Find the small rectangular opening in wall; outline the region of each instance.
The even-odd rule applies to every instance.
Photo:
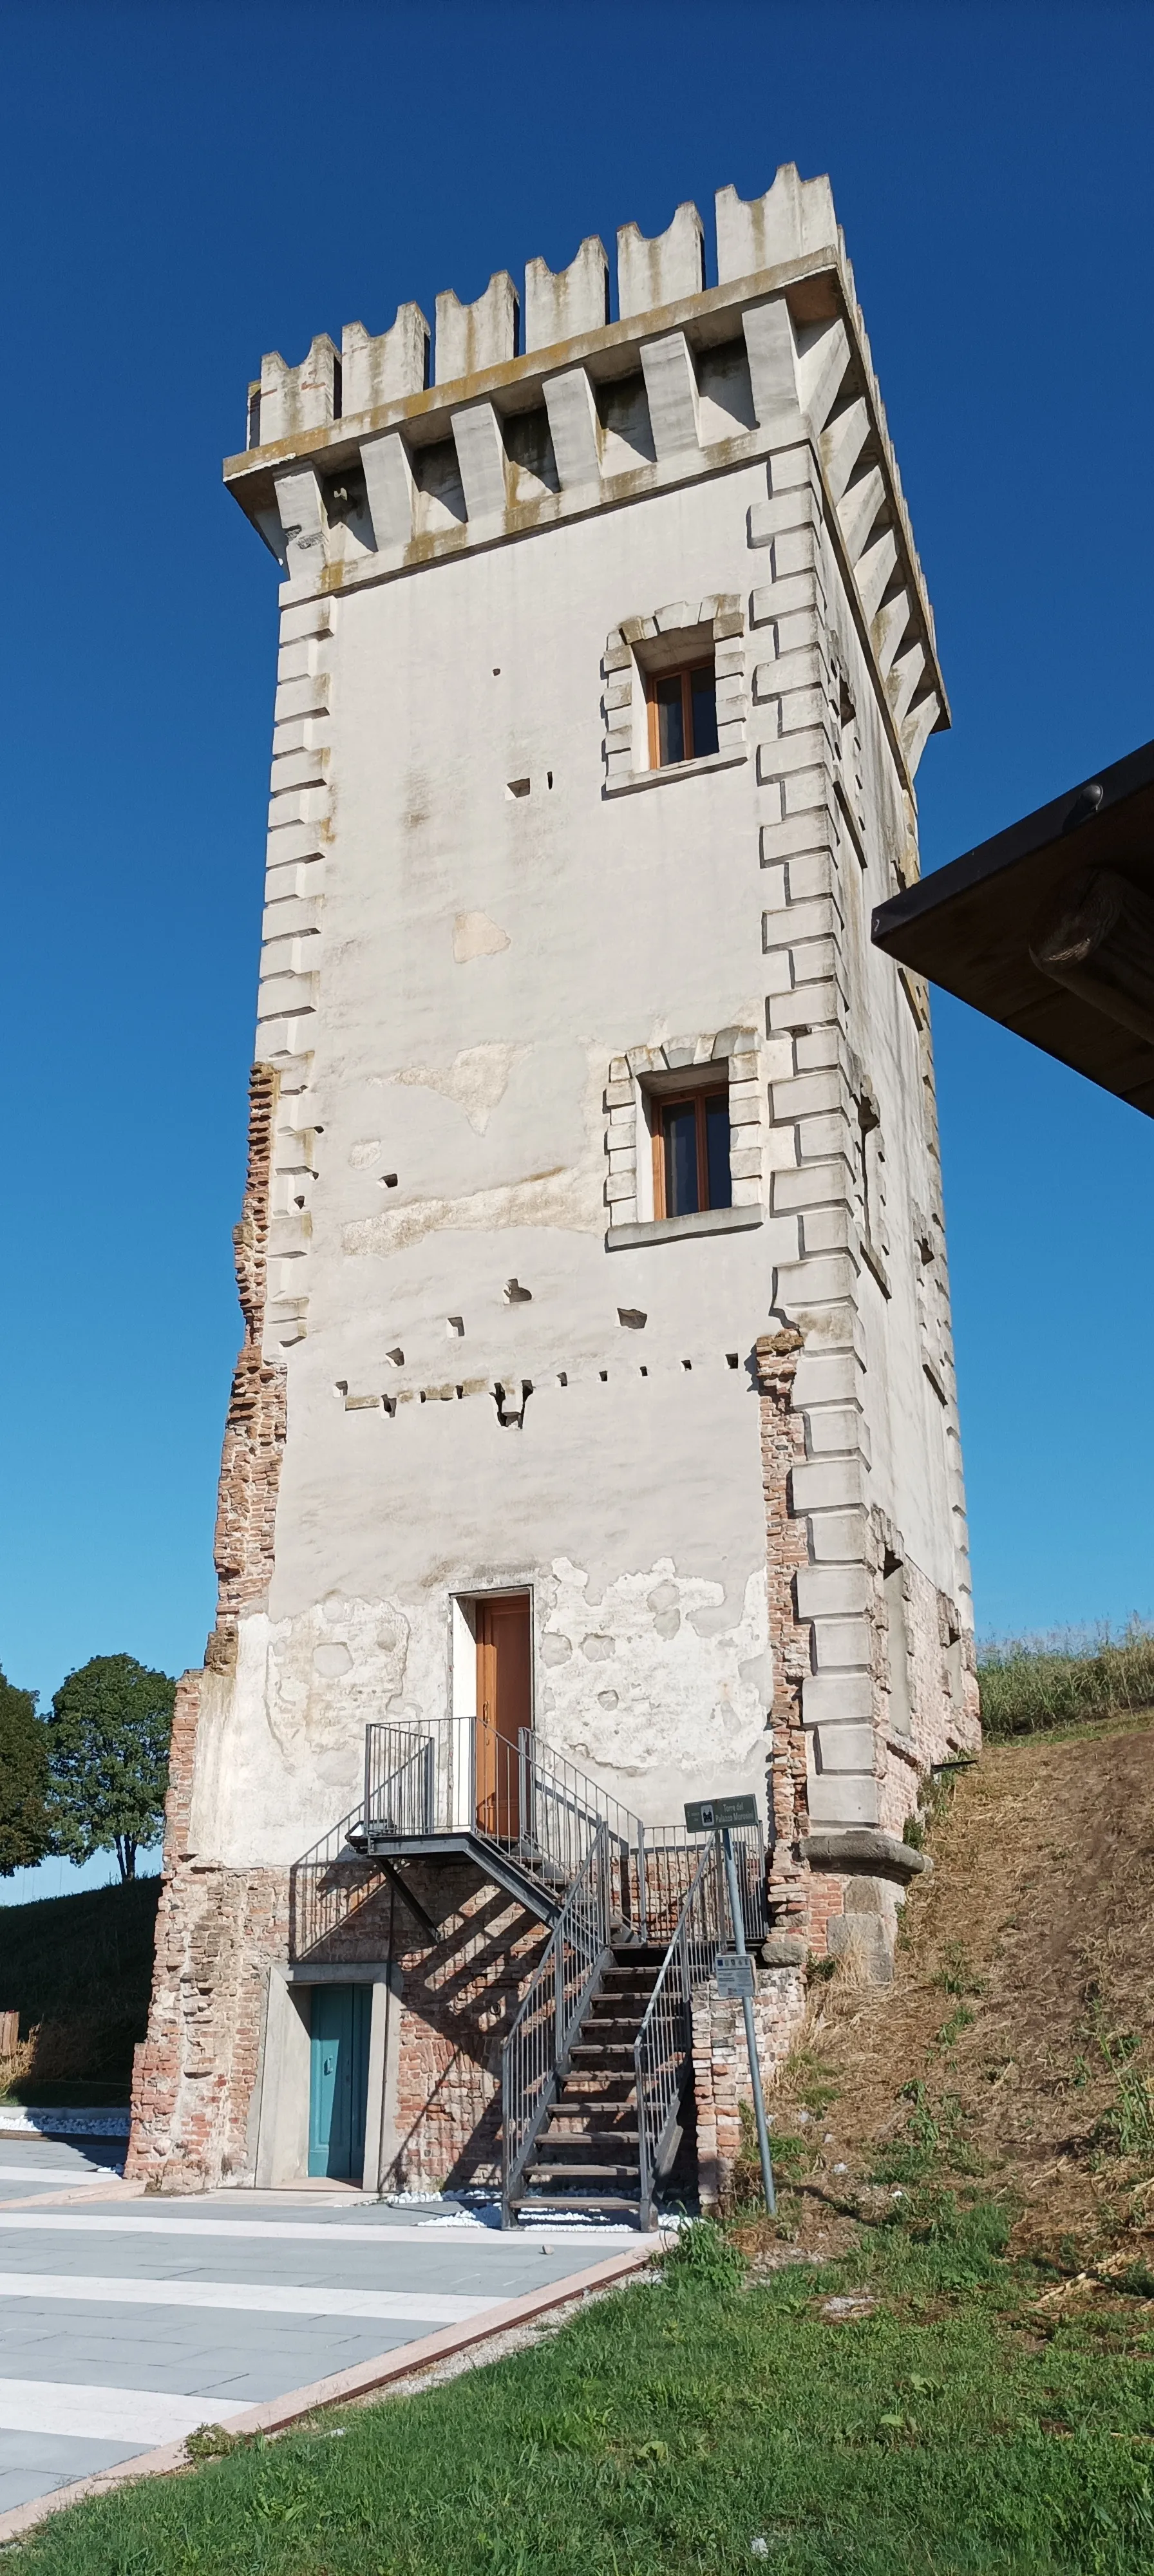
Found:
[[[531,782],[528,776],[506,782],[506,797],[510,799],[521,799],[526,797],[530,794]]]

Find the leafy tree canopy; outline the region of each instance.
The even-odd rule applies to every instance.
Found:
[[[51,1826],[46,1802],[48,1789],[48,1728],[37,1712],[36,1693],[15,1687],[0,1671],[0,1876],[9,1876],[22,1867],[34,1866],[52,1847]]]
[[[163,1673],[145,1668],[128,1654],[95,1657],[67,1677],[55,1694],[47,1729],[51,1780],[50,1805],[56,1850],[78,1862],[101,1850],[115,1848],[122,1881],[134,1878],[137,1850],[157,1843],[162,1826],[175,1681]]]

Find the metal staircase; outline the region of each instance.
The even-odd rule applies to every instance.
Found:
[[[538,2210],[576,2208],[604,2215],[635,2215],[643,2228],[655,2224],[657,2196],[676,2162],[692,2068],[693,1993],[710,1980],[719,1951],[735,1945],[728,1890],[720,1852],[713,1836],[682,1853],[688,1883],[667,1941],[627,1941],[615,1932],[600,1901],[596,1860],[559,1916],[548,1950],[525,1996],[502,2054],[503,2216],[506,2225]],[[766,1937],[764,1858],[759,1834],[747,1832],[736,1848],[743,1938],[750,1945]]]
[[[524,2212],[563,2207],[635,2215],[647,2227],[676,2155],[692,2065],[692,1999],[733,1937],[725,1879],[714,1838],[689,1835],[683,1826],[650,1827],[526,1729],[513,1744],[476,1719],[449,1718],[418,1725],[372,1723],[367,1728],[363,1803],[297,1863],[291,1874],[291,1956],[319,1961],[387,1876],[396,1879],[413,1912],[428,1921],[398,1869],[414,1857],[467,1859],[547,1925],[550,1937],[502,2049],[503,2218],[510,2225]],[[753,1947],[768,1931],[761,1826],[735,1832],[745,1942]]]

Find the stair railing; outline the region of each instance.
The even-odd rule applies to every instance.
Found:
[[[527,1728],[514,1741],[499,1735],[480,1718],[444,1716],[417,1722],[371,1722],[366,1729],[364,1822],[370,1850],[376,1837],[387,1840],[465,1832],[492,1843],[560,1901],[584,1869],[599,1823],[607,1828],[615,1923],[632,1940],[665,1944],[672,1938],[700,1858],[702,1842],[682,1825],[647,1826],[612,1794]],[[735,1830],[747,1943],[754,1946],[768,1931],[765,1898],[764,1845],[761,1826]]]
[[[378,1886],[383,1876],[379,1866],[365,1856],[362,1808],[357,1808],[344,1818],[292,1865],[289,1874],[290,1909],[289,1956],[292,1962],[304,1961],[330,1943]]]
[[[375,1722],[366,1728],[364,1818],[366,1829],[393,1838],[427,1835],[440,1829],[438,1789],[443,1768],[431,1729]]]
[[[532,1730],[522,1730],[515,1742],[499,1735],[481,1719],[444,1718],[415,1724],[372,1721],[366,1728],[364,1819],[369,1842],[465,1831],[494,1844],[561,1900],[583,1871],[601,1823],[606,1825],[616,1920],[636,1936],[645,1937],[646,1879],[643,1826],[618,1800],[541,1742]]]
[[[513,2198],[535,2141],[556,2097],[559,2077],[566,2070],[569,2052],[610,1953],[612,1926],[612,1876],[609,1829],[603,1818],[598,1822],[583,1866],[575,1879],[502,2048],[502,2224],[514,2224]]]
[[[694,1869],[669,1946],[634,2043],[634,2065],[639,2155],[640,2225],[652,2227],[654,2194],[666,2165],[692,2055],[692,2002],[694,1990],[712,1977],[718,1950],[727,1945],[730,1925],[725,1875],[718,1840],[711,1835]]]
[[[635,1938],[646,1939],[645,1915],[644,1826],[622,1803],[548,1746],[532,1731],[524,1731],[519,1742],[526,1789],[521,1810],[531,1839],[533,1857],[568,1884],[583,1868],[598,1828],[604,1826],[611,1882],[612,1913],[615,1926]]]

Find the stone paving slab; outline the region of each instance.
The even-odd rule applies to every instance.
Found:
[[[0,2517],[31,2510],[35,2499],[154,2451],[158,2425],[217,2420],[241,2407],[277,2407],[302,2390],[404,2369],[407,2354],[486,2331],[491,2320],[550,2299],[554,2283],[644,2259],[635,2233],[587,2226],[501,2231],[490,2212],[411,2202],[391,2209],[357,2195],[343,2200],[243,2191],[187,2198],[112,2199],[84,2155],[32,2150],[0,2143],[0,2199],[18,2195],[21,2167],[33,2203],[0,2208]],[[49,2206],[52,2184],[83,2191],[82,2203]]]
[[[229,2414],[230,2427],[239,2433],[271,2434],[318,2409],[350,2402],[439,2365],[471,2345],[499,2353],[510,2330],[519,2330],[538,2315],[616,2284],[637,2270],[657,2247],[653,2239],[635,2240],[633,2246],[516,2299],[497,2302],[469,2322],[373,2355],[369,2360],[300,2385],[264,2403]],[[0,2511],[0,2547],[18,2538],[47,2513],[107,2491],[130,2477],[169,2475],[186,2464],[183,2442],[174,2442],[108,2466],[92,2463],[81,2477],[67,2484],[46,2482],[39,2495]]]

